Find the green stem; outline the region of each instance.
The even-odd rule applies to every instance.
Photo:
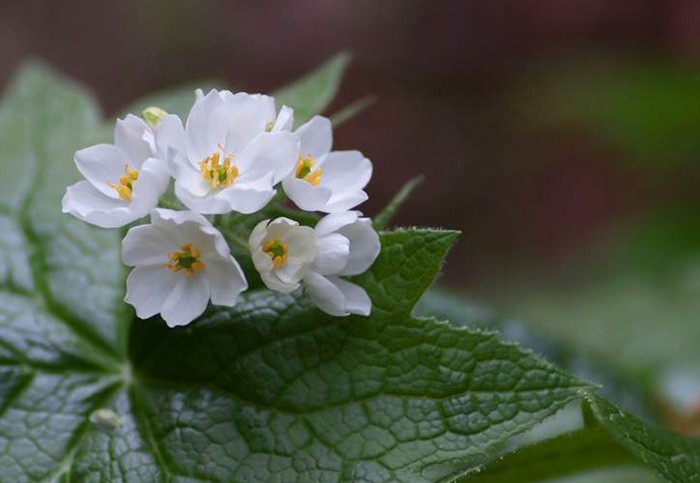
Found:
[[[228,241],[233,243],[246,252],[250,250],[248,243],[237,236],[229,233],[226,237]]]

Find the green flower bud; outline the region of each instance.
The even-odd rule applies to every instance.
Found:
[[[142,114],[144,119],[149,126],[152,127],[156,126],[160,121],[167,113],[166,111],[158,107],[154,106],[150,106],[144,110]]]

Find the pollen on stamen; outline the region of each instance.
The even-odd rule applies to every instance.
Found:
[[[225,153],[223,163],[220,163],[221,154],[217,151],[200,162],[200,171],[205,181],[207,181],[213,189],[230,186],[239,176],[239,172],[238,167],[232,164],[233,154]],[[222,146],[219,145],[220,150],[225,152]]]
[[[278,239],[273,239],[266,242],[263,246],[263,251],[272,259],[275,269],[279,269],[286,264],[288,257],[288,248],[285,243]]]
[[[321,180],[322,168],[312,169],[316,162],[316,160],[310,155],[305,156],[299,153],[297,166],[295,174],[296,178],[302,179],[315,186],[319,184]]]
[[[201,252],[191,244],[187,243],[180,246],[180,251],[176,251],[169,254],[169,261],[164,266],[175,273],[183,271],[185,275],[190,276],[199,271],[203,270],[207,266],[200,260]]]
[[[120,176],[118,184],[114,183],[109,183],[109,186],[114,189],[122,200],[128,201],[132,201],[133,183],[139,178],[139,170],[135,169],[129,167],[129,163],[125,163],[125,170],[124,168],[125,175]]]

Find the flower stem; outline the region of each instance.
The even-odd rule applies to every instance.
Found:
[[[233,243],[246,252],[248,252],[250,249],[247,242],[246,242],[237,236],[229,233],[225,234],[229,242]]]

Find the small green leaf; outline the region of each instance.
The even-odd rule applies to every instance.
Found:
[[[591,394],[588,399],[599,424],[610,432],[620,444],[636,456],[639,460],[653,469],[669,481],[679,483],[700,482],[700,441],[675,434],[660,428],[653,427],[634,416],[616,407],[604,399]]]
[[[295,125],[303,124],[314,115],[320,113],[330,104],[336,93],[344,72],[350,60],[350,55],[346,52],[341,52],[313,71],[288,86],[276,91],[274,94],[278,108],[285,104],[294,109]]]
[[[353,118],[374,104],[379,99],[375,96],[366,96],[350,104],[334,114],[330,116],[330,119],[334,128],[336,128]]]
[[[424,176],[420,175],[405,183],[399,191],[386,206],[374,219],[373,224],[376,229],[384,229],[389,224],[403,204],[409,198],[412,193],[424,180]]]

